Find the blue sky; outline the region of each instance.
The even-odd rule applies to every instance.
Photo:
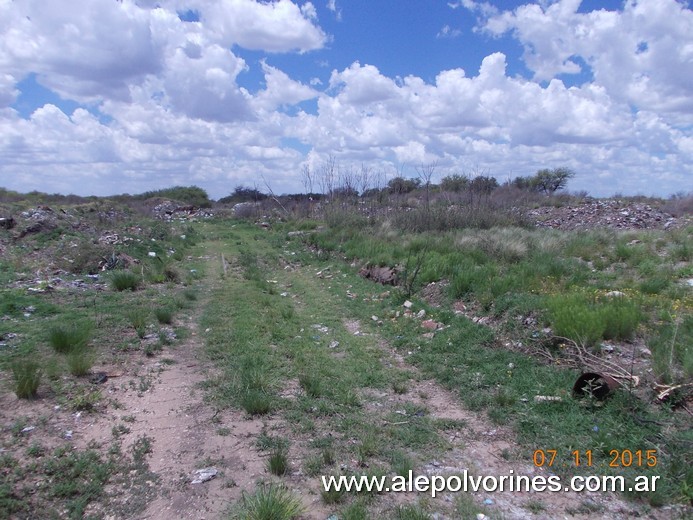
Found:
[[[543,0],[539,1],[413,0],[334,0],[257,2],[253,0],[170,0],[53,2],[0,0],[0,186],[16,190],[106,195],[196,184],[218,199],[237,187],[270,184],[276,193],[303,191],[302,172],[307,168],[318,177],[332,157],[343,172],[366,164],[379,184],[398,174],[413,175],[417,166],[436,163],[435,181],[449,174],[490,174],[502,181],[543,168],[567,166],[578,172],[568,188],[605,196],[615,193],[664,195],[692,189],[693,179],[693,15],[688,2],[673,0]]]

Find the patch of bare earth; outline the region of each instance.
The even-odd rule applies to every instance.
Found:
[[[466,474],[474,477],[487,476],[519,475],[548,477],[552,474],[544,468],[535,467],[531,461],[517,461],[515,435],[510,428],[493,424],[484,414],[466,409],[455,396],[434,381],[426,379],[399,354],[384,341],[380,341],[380,346],[386,354],[384,362],[412,373],[406,394],[397,394],[393,390],[368,392],[365,397],[367,406],[375,415],[404,409],[404,403],[425,407],[432,418],[453,421],[456,426],[444,432],[449,449],[415,469],[414,475],[447,476]],[[479,505],[484,505],[490,514],[512,519],[536,519],[549,520],[566,518],[575,519],[623,519],[637,517],[657,519],[672,518],[668,509],[642,511],[639,505],[627,502],[616,493],[571,492],[549,493],[507,491],[490,493],[482,491],[469,493]],[[443,511],[451,511],[455,498],[454,493],[441,493],[432,503],[438,519],[454,518]],[[351,332],[360,330],[359,322],[345,320],[345,327]],[[427,497],[430,493],[421,493],[421,497]]]

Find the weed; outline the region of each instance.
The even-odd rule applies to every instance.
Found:
[[[334,486],[329,489],[321,489],[321,497],[323,502],[328,505],[335,504],[342,502],[346,496],[346,492],[342,486],[338,491]],[[337,475],[334,479],[338,479]]]
[[[529,511],[534,514],[538,514],[546,510],[546,506],[540,500],[530,499],[525,503],[523,507]]]
[[[282,476],[289,472],[289,465],[288,456],[286,450],[282,449],[275,449],[270,455],[268,462],[268,468],[271,473],[278,476]]]
[[[198,294],[196,290],[192,288],[185,288],[182,293],[184,298],[189,301],[196,301],[198,298]]]
[[[132,447],[133,459],[136,464],[143,464],[147,456],[151,454],[153,450],[152,445],[152,438],[148,436],[144,435],[137,438]]]
[[[155,309],[155,315],[160,324],[171,324],[173,319],[173,310],[169,307],[163,307]]]
[[[74,350],[85,348],[91,337],[93,326],[90,322],[77,322],[70,325],[55,325],[49,328],[48,333],[49,341],[54,350],[58,353],[67,354]]]
[[[264,415],[270,412],[271,408],[271,399],[267,394],[259,390],[249,389],[242,395],[240,404],[245,411],[252,416],[260,415]]]
[[[115,290],[121,292],[126,290],[135,291],[140,285],[140,277],[131,271],[114,271],[111,277],[111,287]]]
[[[130,433],[130,428],[123,424],[119,424],[112,427],[112,435],[114,438],[118,438],[123,435],[126,434]]]
[[[323,394],[323,390],[321,380],[318,375],[312,374],[302,374],[299,378],[299,383],[301,387],[308,396],[314,398],[320,398]]]
[[[35,442],[29,447],[28,447],[26,452],[28,456],[35,458],[39,458],[45,455],[46,450],[40,443]]]
[[[38,362],[28,359],[15,360],[11,365],[11,368],[15,382],[14,391],[18,398],[23,399],[32,399],[37,397],[42,373],[41,367]]]
[[[299,498],[294,495],[284,486],[273,484],[266,484],[260,486],[252,495],[244,491],[237,508],[231,517],[245,520],[291,520],[299,517],[305,511]]]
[[[66,358],[69,371],[72,375],[80,377],[88,374],[93,366],[95,359],[95,354],[87,345],[75,348],[74,348],[68,353]]]
[[[429,520],[433,517],[420,507],[421,506],[416,505],[401,505],[396,509],[395,516],[396,520]]]
[[[130,310],[126,314],[127,318],[130,323],[135,330],[137,334],[140,339],[144,337],[146,333],[147,315],[146,311],[143,309],[139,309],[135,308]]]

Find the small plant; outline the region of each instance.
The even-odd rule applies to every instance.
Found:
[[[38,362],[27,359],[19,360],[12,363],[11,367],[15,382],[15,393],[19,399],[32,399],[36,397],[42,374],[41,368]]]
[[[323,394],[322,386],[320,378],[314,375],[310,374],[302,374],[299,378],[299,383],[301,387],[309,397],[316,398],[321,397]]]
[[[291,520],[299,517],[304,511],[301,501],[289,491],[286,487],[273,484],[260,486],[253,494],[243,493],[239,505],[237,515],[233,516],[247,520],[264,520],[268,519],[277,520]]]
[[[132,326],[135,330],[139,338],[141,339],[145,336],[146,332],[147,314],[143,309],[131,309],[127,314],[128,320]]]
[[[91,323],[85,322],[80,322],[69,325],[58,325],[54,326],[49,329],[49,341],[54,350],[58,353],[67,354],[74,350],[85,348],[91,337],[92,331],[92,327]]]
[[[198,299],[198,295],[196,290],[192,288],[186,288],[182,293],[184,298],[189,301],[195,301]]]
[[[417,505],[402,505],[397,508],[395,518],[398,520],[430,520],[432,517],[419,506]]]
[[[70,373],[75,376],[83,376],[89,373],[93,365],[95,358],[94,353],[90,350],[88,346],[84,345],[73,349],[67,354],[67,362]]]
[[[111,278],[111,285],[113,289],[120,292],[127,290],[134,291],[140,286],[140,277],[131,271],[114,271]]]
[[[133,458],[134,461],[139,464],[144,462],[147,456],[151,454],[153,450],[152,445],[152,438],[145,435],[138,438],[132,446]]]
[[[289,469],[289,465],[287,453],[285,449],[280,448],[274,450],[270,455],[268,462],[268,468],[271,473],[278,476],[282,476],[286,474]]]
[[[160,324],[171,324],[173,319],[173,310],[169,307],[164,307],[155,309],[155,315]]]
[[[261,391],[251,389],[245,392],[241,399],[241,406],[246,412],[252,416],[260,415],[264,415],[270,412],[271,408],[271,401],[269,396],[265,393]]]
[[[344,500],[346,492],[343,487],[338,490],[332,487],[327,490],[323,489],[321,492],[321,497],[324,503],[328,505],[340,503]]]

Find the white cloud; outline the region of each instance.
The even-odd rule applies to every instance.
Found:
[[[341,8],[338,7],[337,4],[336,0],[328,0],[327,5],[326,4],[327,9],[334,13],[337,20],[337,21],[341,21],[342,19],[342,12]]]
[[[267,111],[271,111],[283,106],[290,105],[294,105],[304,101],[318,97],[319,93],[310,87],[291,79],[287,74],[263,61],[261,64],[265,77],[266,88],[255,96],[254,101],[254,105],[259,109]]]
[[[177,0],[155,2],[83,2],[78,10],[71,2],[0,2],[0,179],[14,189],[92,193],[136,192],[176,184],[200,184],[216,198],[226,195],[238,184],[252,185],[264,175],[277,193],[301,190],[300,167],[306,160],[315,164],[332,153],[342,162],[363,162],[392,172],[395,166],[438,160],[440,175],[482,168],[499,177],[530,174],[542,167],[569,166],[579,172],[570,189],[587,189],[596,194],[678,191],[693,179],[693,143],[690,132],[693,99],[688,72],[693,55],[689,12],[671,0],[628,2],[623,11],[578,13],[576,1],[561,0],[545,7],[523,6],[511,12],[495,12],[490,4],[465,0],[450,5],[472,9],[490,35],[514,34],[525,47],[526,64],[537,74],[535,80],[509,75],[505,55],[498,52],[485,57],[477,70],[441,70],[433,79],[389,77],[374,65],[356,62],[332,73],[325,91],[319,78],[300,81],[273,64],[273,57],[247,63],[233,45],[270,52],[306,51],[324,46],[328,36],[319,28],[313,3],[276,2]],[[23,120],[11,106],[17,97],[17,83],[29,73],[65,98],[92,104],[68,114],[48,103]],[[592,69],[594,80],[575,87],[555,76],[577,71],[584,64]],[[264,77],[264,89],[242,88],[245,77],[260,72]],[[196,9],[200,22],[181,22],[175,10]],[[317,110],[301,110],[302,103],[312,100]],[[310,150],[307,154],[292,147],[298,142]]]
[[[482,22],[483,29],[496,36],[512,32],[524,46],[524,60],[538,80],[548,80],[560,74],[573,74],[581,71],[581,67],[574,57],[580,57],[590,68],[596,83],[604,87],[613,98],[632,104],[641,109],[669,112],[672,118],[693,121],[693,97],[691,93],[690,71],[693,67],[693,12],[683,4],[674,0],[633,0],[626,2],[622,11],[595,10],[588,13],[577,13],[581,0],[560,0],[544,8],[534,4],[529,4],[488,17]]]
[[[327,36],[318,26],[314,25],[315,11],[313,4],[305,4],[303,9],[289,0],[278,0],[267,3],[261,3],[254,0],[219,0],[212,2],[200,0],[196,3],[203,24],[209,30],[225,45],[237,44],[248,49],[272,52],[308,51],[322,48],[327,40]]]
[[[462,34],[461,30],[452,28],[446,24],[439,31],[436,36],[438,38],[454,38],[458,37]]]

